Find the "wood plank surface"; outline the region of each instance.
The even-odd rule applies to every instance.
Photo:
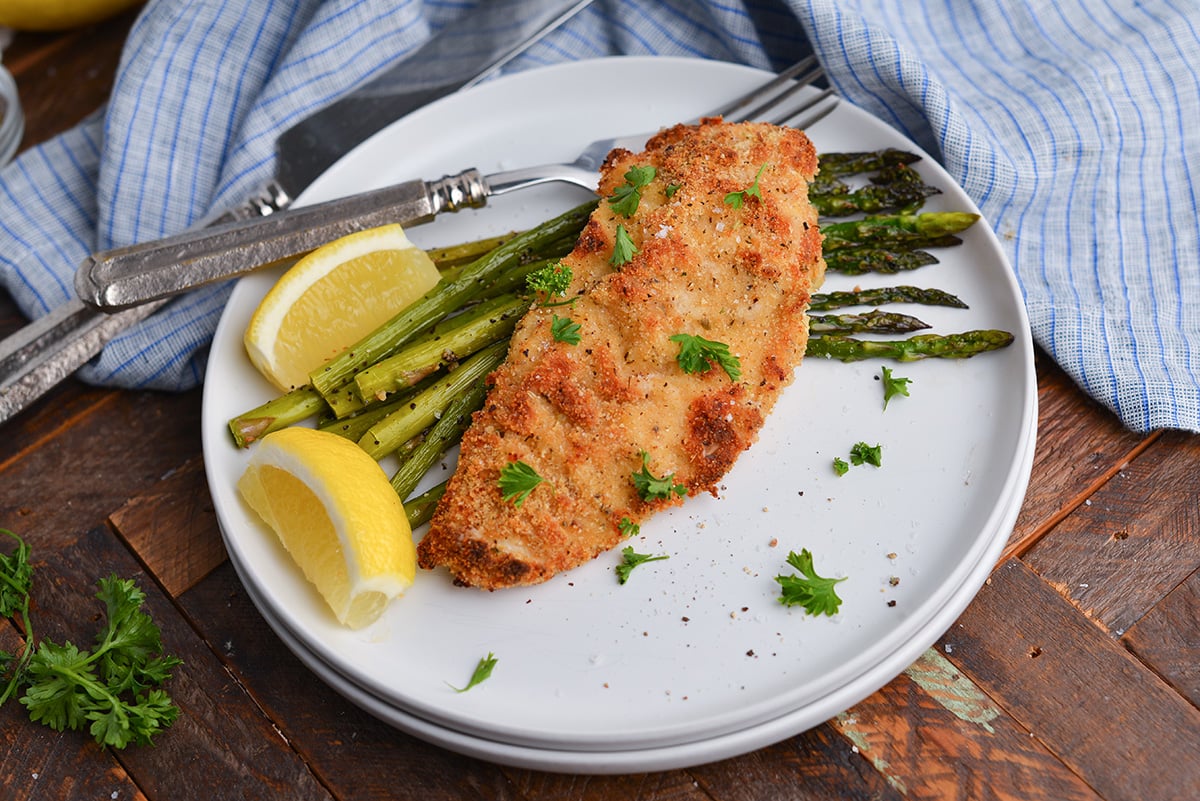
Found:
[[[938,644],[950,660],[1104,799],[1135,801],[1193,801],[1200,797],[1200,711],[1176,692],[1022,562],[1012,558],[999,567],[974,602]]]

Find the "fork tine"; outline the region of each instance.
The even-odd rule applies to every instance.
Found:
[[[798,92],[806,88],[814,81],[823,75],[822,67],[818,66],[799,78],[788,86],[782,91],[741,115],[741,119],[748,120],[758,119],[768,111]]]
[[[773,79],[757,87],[748,93],[711,112],[708,116],[716,116],[727,117],[737,111],[756,102],[761,98],[769,94],[790,81],[805,70],[809,70],[817,64],[816,56],[809,56],[794,64],[781,72]],[[790,93],[795,88],[789,88],[784,91]],[[741,115],[741,119],[746,119],[750,115]]]
[[[840,100],[834,93],[833,89],[825,89],[807,100],[798,107],[789,110],[772,121],[776,125],[786,125],[802,130],[810,127],[828,115],[838,107]],[[832,102],[818,108],[822,102],[832,97]]]

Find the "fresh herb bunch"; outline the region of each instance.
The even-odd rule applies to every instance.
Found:
[[[12,671],[0,704],[23,686],[27,691],[20,699],[34,722],[42,722],[57,731],[82,729],[86,726],[99,745],[122,749],[131,743],[150,744],[154,736],[177,720],[179,711],[161,685],[169,679],[173,669],[183,663],[179,658],[163,653],[160,629],[142,609],[146,596],[133,581],[112,576],[100,580],[97,596],[106,606],[106,619],[91,650],[81,649],[68,641],[60,645],[44,639],[35,647],[28,614],[32,575],[28,546],[12,532],[0,529],[19,543],[13,555],[0,558],[0,612],[7,616],[20,615],[25,631],[26,645],[21,659],[3,653],[5,665]]]

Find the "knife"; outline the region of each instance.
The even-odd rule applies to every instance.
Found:
[[[277,142],[276,175],[241,205],[201,220],[195,227],[236,228],[239,222],[259,220],[284,208],[336,160],[388,124],[435,99],[480,82],[589,5],[592,0],[489,0],[457,22],[447,26],[395,67],[284,132]],[[108,314],[73,298],[0,342],[0,424],[10,419],[97,355],[108,341],[164,306],[166,298]],[[483,54],[461,55],[461,42],[465,35],[488,39],[490,46]]]

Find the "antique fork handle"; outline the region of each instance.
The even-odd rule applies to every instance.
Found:
[[[414,180],[328,202],[238,220],[187,232],[165,239],[94,254],[86,259],[75,275],[75,288],[82,301],[103,311],[118,311],[172,296],[211,283],[242,275],[260,268],[298,258],[322,244],[354,232],[390,223],[414,225],[432,220],[439,213],[484,206],[489,193],[487,181],[476,169],[471,169],[433,181]]]

